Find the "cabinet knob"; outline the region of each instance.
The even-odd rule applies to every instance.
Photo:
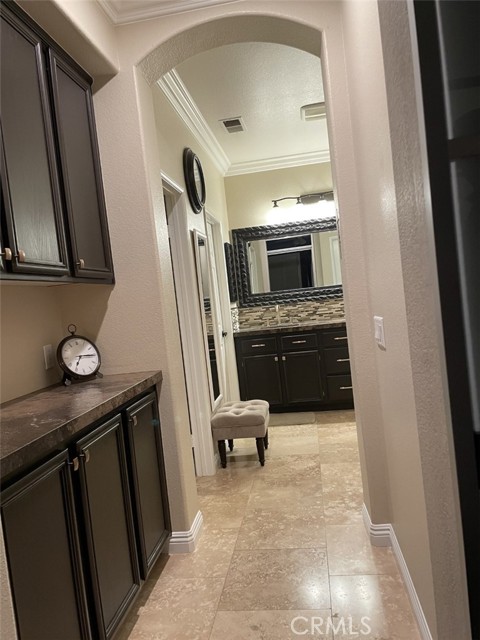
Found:
[[[286,356],[283,355],[282,357],[282,361],[286,361]]]
[[[23,263],[26,259],[26,255],[24,251],[22,250],[18,250],[18,254],[15,255],[15,258],[17,258],[19,263],[20,262]]]
[[[76,265],[81,269],[85,268],[85,263],[84,259],[81,259],[81,257],[77,263],[76,261]]]
[[[12,252],[10,248],[6,247],[5,247],[3,252],[0,253],[0,256],[5,258],[5,260],[11,261],[12,259]]]
[[[279,359],[278,360],[278,356],[275,356],[274,359],[277,363]]]

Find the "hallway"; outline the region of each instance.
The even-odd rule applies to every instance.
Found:
[[[283,640],[301,636],[331,638],[363,637],[378,640],[416,640],[420,638],[391,548],[372,548],[365,531],[361,510],[363,502],[354,413],[337,411],[311,414],[315,423],[270,427],[270,444],[264,469],[258,465],[254,440],[236,441],[226,470],[219,470],[216,476],[199,478],[197,482],[204,527],[197,550],[192,554],[170,556],[155,569],[119,636],[121,640]]]

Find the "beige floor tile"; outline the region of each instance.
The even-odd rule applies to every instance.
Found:
[[[346,410],[342,411],[329,411],[315,412],[315,422],[318,424],[322,424],[329,425],[327,424],[351,423],[355,423],[355,414],[354,410]]]
[[[326,527],[327,553],[330,575],[398,574],[398,568],[391,547],[375,547],[371,544],[363,523],[346,525]]]
[[[212,626],[215,615],[215,607],[199,611],[178,609],[141,612],[129,635],[122,636],[120,640],[209,640]]]
[[[325,549],[279,549],[275,550],[235,551],[225,583],[218,610],[308,609],[328,609],[330,604],[327,563]]]
[[[171,576],[179,578],[212,577],[225,577],[228,570],[238,534],[238,529],[211,529],[204,527],[197,549],[192,553],[178,554],[170,556],[163,573],[164,576]]]
[[[220,495],[210,495],[202,500],[201,507],[204,523],[207,527],[218,528],[240,528],[249,498],[249,494],[238,494]]]
[[[338,464],[321,464],[321,473],[324,507],[325,521],[327,525],[344,525],[362,522],[363,492],[359,464],[340,463]]]
[[[207,476],[197,479],[197,491],[199,496],[207,496],[217,494],[234,493],[249,494],[253,483],[254,475],[250,473],[245,473],[245,470],[233,470],[227,466],[227,469],[220,469],[215,476]]]
[[[180,578],[164,575],[162,575],[157,581],[151,590],[143,606],[143,611],[179,609],[199,610],[206,609],[215,608],[218,604],[224,583],[224,578]]]
[[[210,640],[289,640],[313,636],[313,634],[305,635],[305,629],[309,632],[316,627],[318,637],[324,640],[331,640],[334,636],[326,632],[318,635],[322,630],[326,630],[327,621],[331,614],[330,610],[291,610],[283,611],[278,610],[274,611],[218,611],[214,623]]]
[[[273,483],[266,479],[259,479],[255,480],[253,486],[247,505],[247,511],[254,509],[262,509],[273,510],[285,513],[300,514],[307,513],[313,508],[323,508],[322,487],[319,475],[318,480],[314,479],[310,479],[294,482],[292,482],[288,479],[278,479]]]
[[[313,507],[301,513],[294,511],[289,512],[263,509],[248,509],[239,532],[236,549],[276,549],[299,548],[325,548],[325,530],[323,512],[323,508]]]
[[[255,479],[263,479],[274,485],[278,481],[283,484],[287,480],[292,483],[301,482],[308,479],[320,482],[321,476],[320,461],[318,455],[312,455],[308,456],[302,455],[286,455],[281,457],[274,457],[268,458],[261,472],[256,475]]]
[[[351,619],[351,630],[360,634],[358,637],[374,640],[421,640],[403,583],[399,575],[380,575],[378,576],[331,576],[332,613],[339,621],[344,620],[346,627],[335,634],[335,639],[342,639],[353,638],[348,626]],[[371,629],[371,633],[361,633],[368,631],[365,622]]]
[[[288,455],[314,455],[319,453],[319,446],[316,425],[300,425],[289,427],[278,427],[269,431],[269,440],[270,440],[268,452],[270,458]]]

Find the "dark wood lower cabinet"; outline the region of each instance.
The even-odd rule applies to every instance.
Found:
[[[23,640],[77,640],[92,639],[88,619],[86,595],[83,576],[71,478],[67,452],[65,451],[37,469],[2,493],[2,519],[19,637]]]
[[[156,393],[152,391],[135,399],[99,425],[93,425],[84,437],[69,444],[68,448],[2,490],[1,505],[2,522],[19,640],[107,640],[113,636],[155,562],[170,538],[170,527],[159,418]]]
[[[301,332],[297,329],[275,331],[268,333],[237,335],[235,339],[237,363],[241,400],[247,400],[258,398],[268,401],[272,411],[305,411],[341,408],[353,408],[353,398],[347,337],[345,327],[340,327],[321,329],[309,328]]]
[[[135,544],[133,519],[130,496],[121,416],[117,415],[88,436],[77,443],[76,449],[80,465],[80,481],[88,551],[88,562],[90,571],[97,625],[98,637],[103,639],[111,636],[140,586],[140,578]]]
[[[138,535],[141,576],[145,579],[168,540],[170,527],[168,516],[165,475],[156,394],[152,393],[127,409],[128,427],[128,443],[130,451],[132,478],[132,484],[135,495],[134,503]]]

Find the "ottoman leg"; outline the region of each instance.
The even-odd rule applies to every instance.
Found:
[[[268,434],[268,430],[267,428],[266,434],[264,438],[264,448],[267,449],[268,449],[269,443]]]
[[[264,445],[264,439],[263,437],[260,437],[256,438],[256,443],[258,455],[261,466],[264,466],[265,462]]]
[[[218,449],[219,451],[222,468],[226,468],[227,465],[226,450],[225,440],[221,439],[223,440],[218,440]]]
[[[228,442],[230,452],[231,451],[233,451],[234,445],[234,441],[233,439],[229,439]]]

